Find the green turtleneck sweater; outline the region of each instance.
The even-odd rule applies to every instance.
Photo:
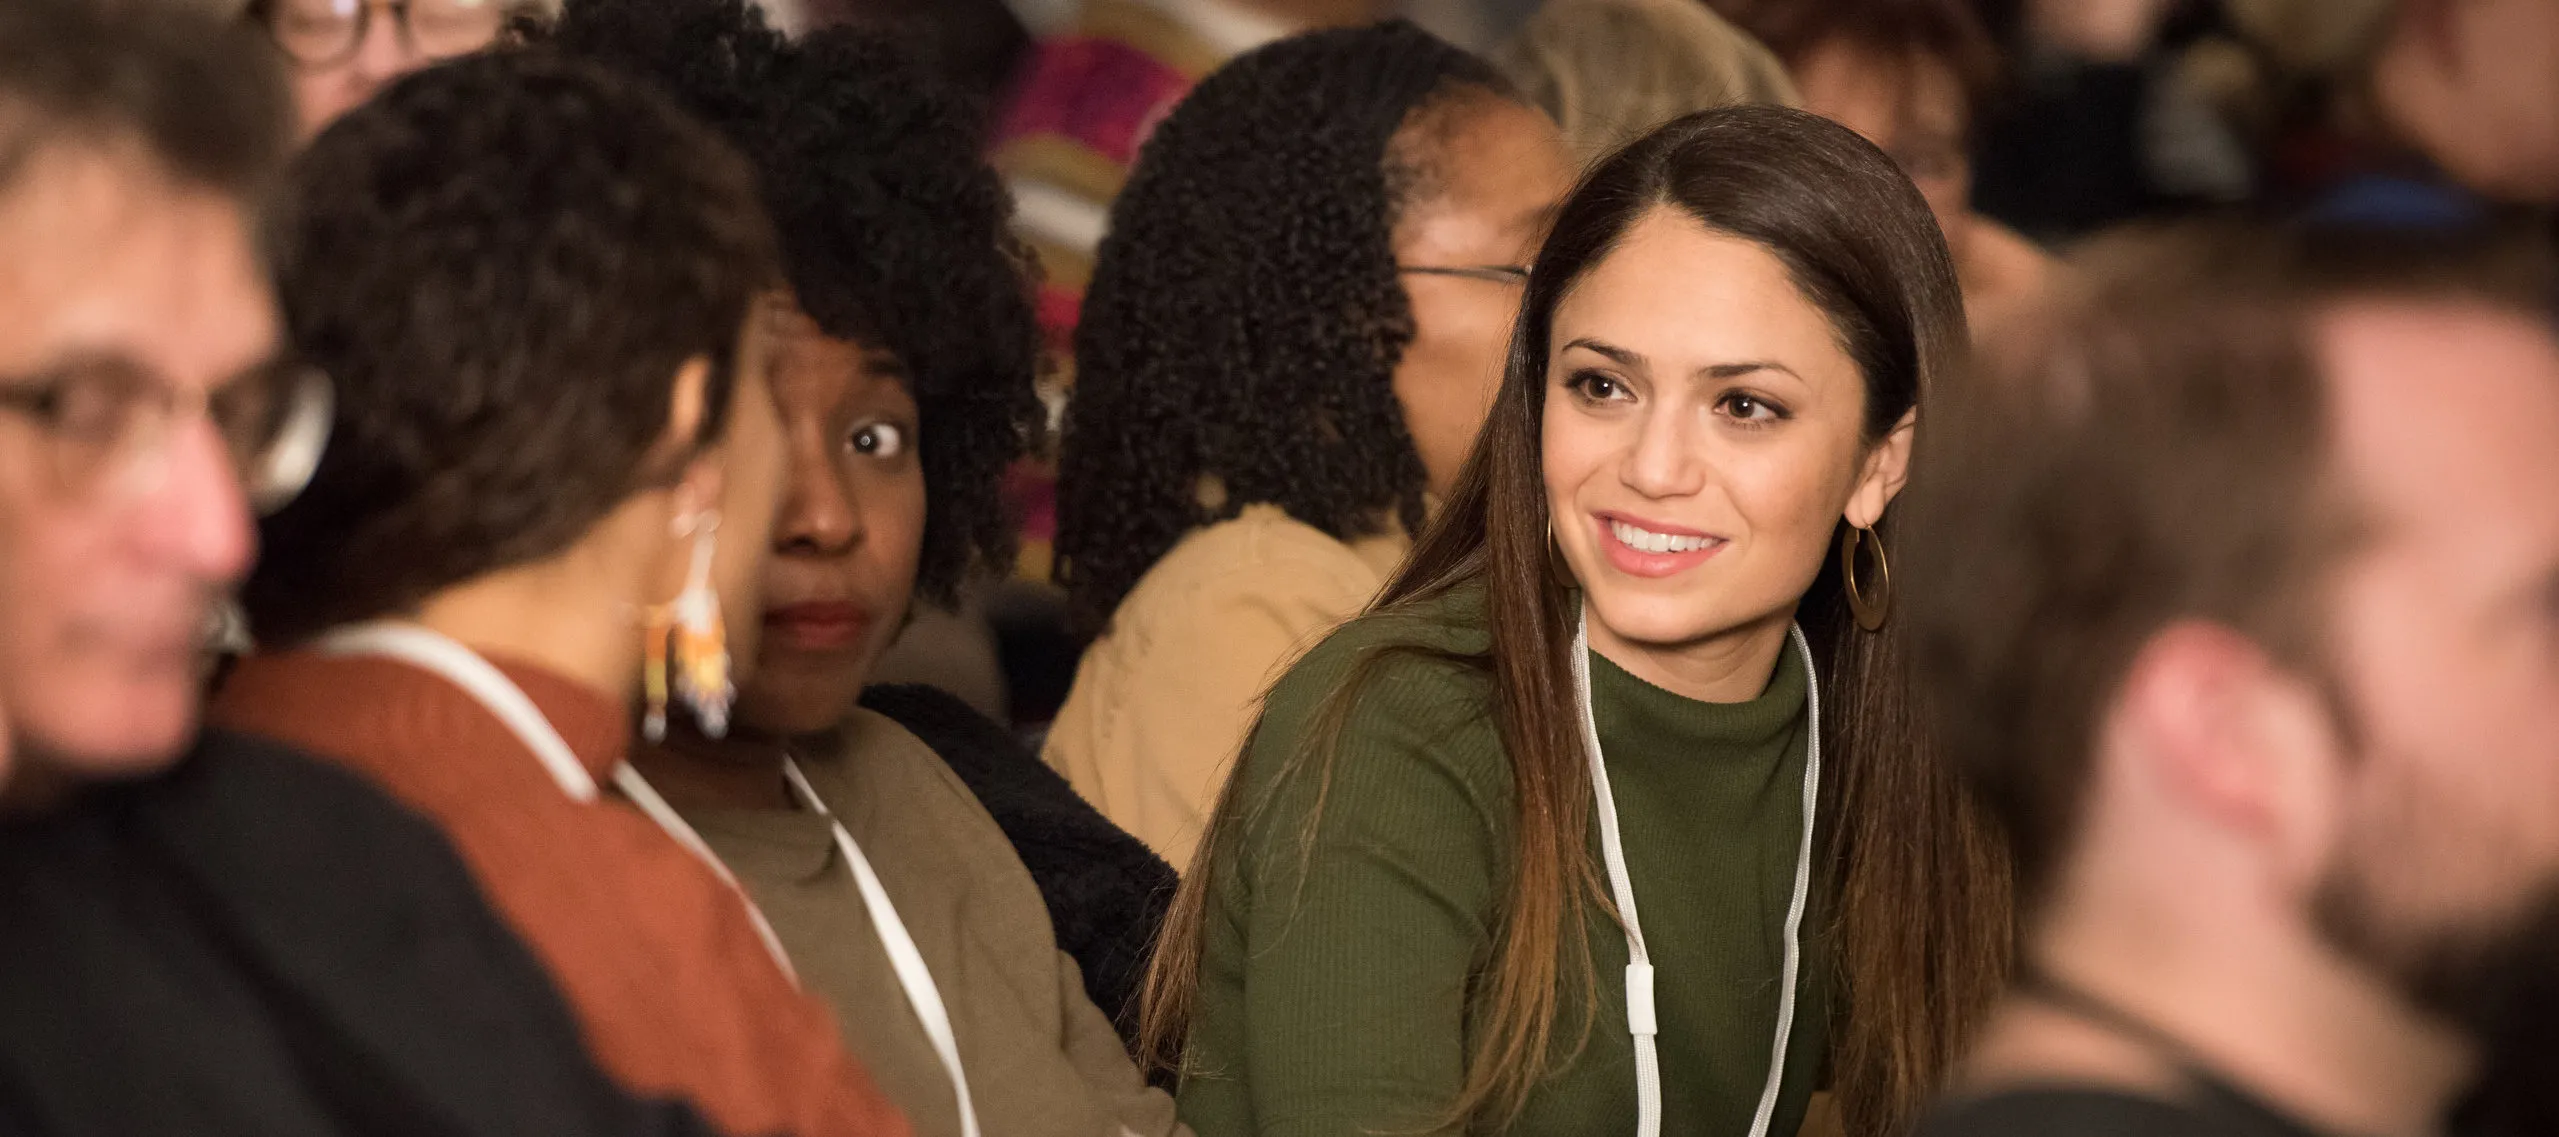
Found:
[[[1487,644],[1480,591],[1464,590],[1408,613],[1362,617],[1314,649],[1279,682],[1237,771],[1240,791],[1213,849],[1202,964],[1179,1112],[1201,1137],[1344,1137],[1373,1133],[1623,1134],[1634,1131],[1638,1098],[1624,1003],[1625,936],[1605,910],[1584,921],[1600,1001],[1585,1042],[1571,1053],[1584,1012],[1568,974],[1561,1023],[1568,1058],[1510,1124],[1442,1125],[1460,1087],[1503,896],[1513,823],[1510,771],[1488,709],[1489,676],[1464,664],[1374,649],[1401,644],[1479,655]],[[1802,833],[1806,687],[1801,656],[1790,642],[1761,697],[1737,705],[1697,702],[1651,685],[1593,653],[1593,703],[1645,936],[1656,971],[1665,1134],[1745,1135],[1767,1076],[1779,1005],[1785,922]],[[1818,869],[1785,1075],[1770,1134],[1792,1137],[1827,1055],[1828,964]],[[1317,727],[1325,700],[1374,655],[1334,746],[1328,788],[1315,761],[1289,763]]]

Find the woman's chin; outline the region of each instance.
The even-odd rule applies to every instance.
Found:
[[[758,733],[786,737],[828,730],[838,726],[857,704],[860,688],[858,679],[849,682],[845,676],[796,676],[770,668],[760,671],[755,681],[742,690],[737,718],[743,726]]]

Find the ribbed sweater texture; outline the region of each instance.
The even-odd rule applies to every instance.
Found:
[[[1517,1118],[1453,1122],[1446,1116],[1464,1081],[1506,892],[1514,833],[1513,778],[1491,714],[1489,673],[1443,653],[1480,657],[1488,643],[1480,590],[1462,589],[1413,609],[1362,617],[1312,651],[1276,687],[1237,774],[1242,786],[1214,846],[1201,985],[1190,1035],[1180,1114],[1201,1136],[1332,1137],[1353,1132],[1579,1134],[1631,1132],[1637,1117],[1636,1078],[1625,1007],[1626,936],[1606,909],[1586,912],[1578,928],[1595,971],[1595,1009],[1575,972],[1566,972],[1559,1061]],[[1651,685],[1593,653],[1593,701],[1644,933],[1656,970],[1666,1134],[1745,1134],[1768,1074],[1780,999],[1785,923],[1802,835],[1807,691],[1800,654],[1789,645],[1760,697],[1736,705],[1698,702]],[[1831,999],[1818,859],[1796,1013],[1772,1134],[1794,1134],[1823,1067]],[[1349,684],[1347,712],[1328,716],[1325,705]],[[1591,864],[1601,864],[1594,822]]]

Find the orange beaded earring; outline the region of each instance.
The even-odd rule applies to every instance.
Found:
[[[704,733],[712,738],[724,737],[735,695],[722,610],[710,573],[719,521],[716,511],[707,511],[680,528],[695,538],[685,588],[668,604],[649,607],[644,618],[644,736],[652,743],[664,739],[669,691],[670,647],[673,669],[672,693],[689,708]]]

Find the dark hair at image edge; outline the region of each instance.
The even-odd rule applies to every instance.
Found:
[[[1511,1115],[1590,1030],[1558,1022],[1567,983],[1587,994],[1596,980],[1575,928],[1588,913],[1613,911],[1587,848],[1593,803],[1567,657],[1579,598],[1551,551],[1540,454],[1551,319],[1563,298],[1644,215],[1670,208],[1712,230],[1750,240],[1779,258],[1807,299],[1826,313],[1867,382],[1866,436],[1878,442],[1959,366],[1967,337],[1951,262],[1922,198],[1884,155],[1840,126],[1782,107],[1713,110],[1674,121],[1596,167],[1566,202],[1533,270],[1496,405],[1451,498],[1373,611],[1409,611],[1464,585],[1484,588],[1491,651],[1457,660],[1488,676],[1492,715],[1513,775],[1516,814],[1508,884],[1479,998],[1486,1003],[1454,1114],[1467,1120]],[[2011,934],[2005,847],[1954,778],[1936,730],[1913,700],[1900,622],[1868,634],[1850,618],[1835,560],[1828,560],[1797,610],[1821,674],[1826,775],[1821,788],[1837,978],[1847,998],[1827,1066],[1850,1134],[1890,1134],[1907,1126],[1942,1081],[2003,983]],[[1185,878],[1150,978],[1145,1016],[1150,1055],[1160,1062],[1176,1054],[1196,987],[1212,855],[1204,854]],[[1280,777],[1327,777],[1332,754],[1325,742],[1376,667],[1421,649],[1391,647],[1364,657],[1329,700],[1310,747]],[[1223,800],[1202,849],[1215,851],[1225,829],[1248,821],[1256,802]],[[1890,548],[1897,530],[1890,513],[1875,529]]]
[[[339,394],[330,445],[307,490],[261,527],[265,553],[242,595],[261,640],[285,645],[342,623],[401,613],[449,586],[566,551],[627,498],[678,473],[663,447],[677,374],[695,358],[711,364],[697,446],[720,438],[733,393],[731,362],[753,300],[777,281],[772,238],[747,167],[713,135],[650,90],[601,69],[533,49],[475,55],[411,75],[327,128],[295,164],[280,251],[279,295],[295,351],[329,375]]]
[[[949,604],[971,572],[1004,572],[1012,562],[1016,532],[1001,497],[1004,474],[1045,426],[1034,384],[1040,365],[1040,338],[1031,296],[1032,259],[1010,228],[1011,196],[981,155],[969,104],[888,39],[844,28],[790,40],[743,0],[571,0],[545,39],[551,47],[651,82],[734,144],[753,168],[780,241],[784,273],[800,306],[829,337],[889,351],[905,367],[919,417],[918,450],[928,501],[916,587],[927,600]]]
[[[158,0],[6,0],[0,3],[0,193],[10,188],[29,161],[51,144],[71,143],[103,150],[130,143],[180,185],[214,190],[257,205],[281,170],[293,138],[291,98],[271,47],[257,34],[194,8]]]
[[[1517,100],[1508,82],[1484,62],[1401,21],[1300,35],[1240,56],[1202,81],[1152,134],[1114,208],[1076,330],[1076,384],[1065,424],[1059,493],[1058,574],[1080,626],[1096,632],[1147,570],[1193,529],[1268,503],[1342,541],[1422,521],[1425,475],[1392,389],[1392,374],[1416,331],[1391,248],[1400,212],[1435,191],[1430,115],[1461,112],[1470,97]]]

